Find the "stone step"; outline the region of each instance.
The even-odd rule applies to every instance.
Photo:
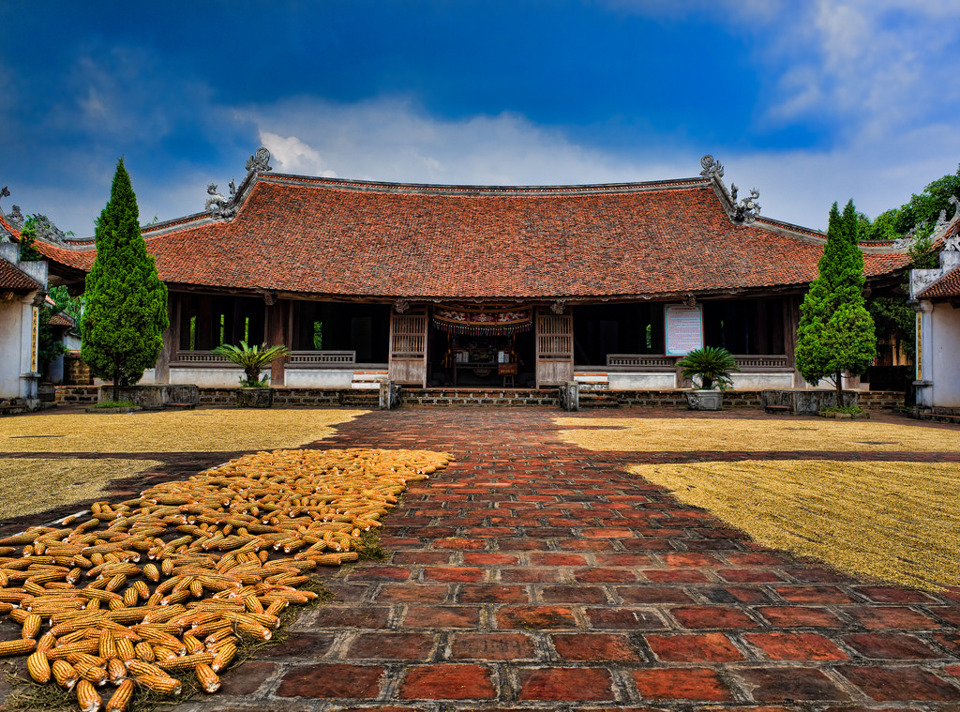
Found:
[[[933,422],[952,424],[960,424],[960,414],[936,413],[921,413],[918,419]]]
[[[582,408],[616,408],[620,405],[618,396],[614,393],[601,391],[581,391],[579,395],[579,406]]]

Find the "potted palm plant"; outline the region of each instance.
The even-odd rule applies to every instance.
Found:
[[[224,344],[214,349],[213,353],[221,356],[244,369],[244,374],[240,379],[240,386],[236,395],[236,407],[272,407],[273,393],[269,385],[269,376],[261,376],[261,371],[274,360],[282,357],[289,353],[288,349],[282,345],[267,347],[266,344],[249,346],[245,341],[241,341],[239,346]]]
[[[692,409],[701,410],[720,410],[722,406],[723,392],[733,385],[731,373],[740,370],[733,356],[724,348],[707,346],[690,352],[677,363],[683,377],[694,380],[695,389],[687,393],[688,406]]]

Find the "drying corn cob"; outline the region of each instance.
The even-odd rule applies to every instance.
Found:
[[[94,687],[109,682],[118,686],[106,709],[123,712],[138,685],[166,694],[179,694],[181,684],[166,671],[193,671],[206,692],[216,692],[220,684],[217,674],[227,668],[236,654],[240,636],[269,640],[282,612],[291,603],[307,603],[317,595],[297,588],[309,579],[303,573],[320,565],[338,565],[358,558],[355,548],[362,531],[372,529],[396,504],[407,483],[446,465],[450,457],[432,452],[333,450],[329,451],[283,451],[250,455],[182,482],[160,484],[123,503],[95,502],[89,519],[71,528],[38,527],[0,542],[10,550],[0,554],[0,615],[7,614],[21,626],[21,640],[0,642],[0,655],[30,655],[26,667],[37,682],[53,679],[64,689],[75,689],[81,709],[98,710],[102,702]],[[52,627],[40,637],[44,620]]]

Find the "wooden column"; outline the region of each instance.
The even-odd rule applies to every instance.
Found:
[[[273,300],[269,294],[267,298],[265,320],[266,342],[268,346],[283,345],[290,347],[288,336],[288,317],[290,305],[289,300]],[[271,386],[285,386],[285,366],[289,359],[288,357],[283,357],[272,362],[271,371]]]
[[[804,383],[802,376],[796,368],[796,348],[798,336],[799,316],[799,308],[800,304],[799,297],[792,295],[784,299],[783,333],[784,349],[788,364],[794,369],[794,386]]]
[[[169,366],[179,349],[180,333],[180,294],[168,292],[167,311],[169,326],[162,334],[163,346],[155,366],[155,384],[168,384],[170,380]]]

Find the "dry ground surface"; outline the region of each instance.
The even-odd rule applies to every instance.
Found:
[[[0,472],[25,469],[35,495],[19,491],[11,498],[31,497],[45,511],[5,517],[3,533],[79,509],[86,494],[65,490],[57,510],[39,502],[50,472],[69,482],[73,463],[99,465],[74,476],[98,479],[102,497],[121,499],[157,481],[182,478],[248,451],[313,443],[311,447],[415,448],[451,452],[457,460],[430,480],[412,485],[382,531],[389,558],[322,572],[334,602],[300,616],[285,644],[268,649],[224,676],[224,689],[209,699],[182,702],[177,711],[230,710],[645,710],[792,712],[960,710],[960,596],[956,551],[960,430],[884,416],[865,423],[767,415],[745,410],[700,417],[681,411],[625,410],[562,417],[551,409],[407,409],[391,412],[274,410],[244,424],[234,410],[199,410],[156,423],[132,414],[114,426],[76,413],[2,419]],[[142,445],[126,445],[142,431]]]

